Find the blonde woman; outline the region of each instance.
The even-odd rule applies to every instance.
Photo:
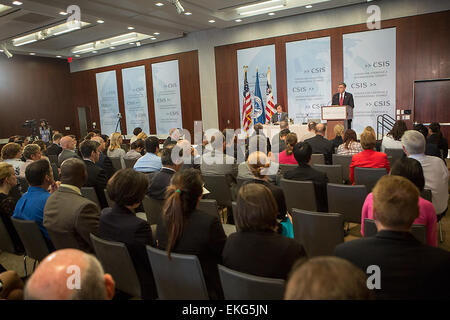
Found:
[[[338,147],[343,143],[344,127],[343,125],[339,124],[334,127],[334,131],[335,137],[333,140],[331,140],[333,144],[333,148],[337,148]]]
[[[140,140],[139,139],[143,141],[145,141],[145,138],[146,140],[148,136],[147,135],[145,132],[142,132],[138,134],[136,138],[136,140]]]
[[[125,168],[125,164],[123,159],[126,154],[125,150],[121,149],[121,145],[123,141],[121,134],[117,132],[116,132],[111,135],[110,140],[110,145],[107,151],[107,156],[111,158],[120,158],[122,166],[122,168]]]
[[[297,135],[294,133],[289,133],[286,138],[285,143],[286,141],[286,150],[282,151],[279,155],[279,164],[298,164],[294,157],[293,150],[294,146],[297,144],[298,140]]]

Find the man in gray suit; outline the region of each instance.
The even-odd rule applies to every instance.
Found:
[[[211,136],[211,143],[212,151],[208,153],[203,154],[201,164],[201,170],[202,174],[224,175],[231,176],[236,178],[238,172],[237,167],[236,161],[234,157],[230,155],[224,154],[224,152],[226,149],[226,141],[224,136],[219,130]]]
[[[59,154],[58,159],[58,166],[60,167],[62,163],[66,160],[70,158],[76,158],[81,159],[76,153],[74,150],[76,145],[76,142],[72,137],[68,136],[63,136],[65,137],[61,138],[60,145],[63,149],[61,153]]]
[[[55,247],[60,248],[70,247],[76,243],[79,249],[88,252],[93,252],[93,249],[90,238],[90,233],[97,233],[99,223],[100,209],[95,203],[83,197],[81,194],[80,188],[87,182],[87,173],[85,164],[81,159],[71,158],[63,162],[61,168],[61,184],[58,189],[48,199],[44,209],[44,225],[53,241]]]
[[[272,124],[277,124],[282,121],[288,121],[288,113],[284,112],[281,104],[276,104],[275,107],[277,111],[277,112],[273,114],[271,119],[270,122]]]

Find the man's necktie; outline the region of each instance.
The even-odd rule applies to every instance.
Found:
[[[342,107],[343,103],[343,94],[339,95],[341,96],[340,99],[340,104]]]

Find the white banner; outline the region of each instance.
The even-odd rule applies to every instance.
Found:
[[[377,115],[388,114],[395,119],[396,91],[396,28],[385,29],[348,34],[343,35],[344,82],[347,84],[347,91],[353,94],[355,106],[352,127],[359,135],[363,130],[366,126],[371,126],[376,130]]]
[[[251,95],[252,102],[254,107],[254,96],[256,77],[256,71],[258,68],[259,82],[264,108],[266,106],[267,100],[266,101],[267,77],[268,67],[270,67],[271,75],[272,94],[274,98],[274,104],[278,103],[277,102],[276,69],[275,50],[275,45],[270,45],[266,46],[256,47],[253,48],[237,50],[239,89],[240,112],[241,128],[242,126],[242,117],[244,82],[244,66],[248,66],[247,73],[247,79]]]
[[[127,133],[131,134],[136,127],[140,127],[145,133],[149,134],[150,132],[149,126],[148,107],[147,101],[146,80],[145,66],[139,66],[137,67],[122,69],[122,73],[126,121]]]
[[[118,120],[119,107],[116,77],[116,71],[107,71],[109,72],[97,73],[96,78],[98,99],[100,122],[102,134],[110,135],[115,132],[116,127]],[[120,131],[120,127],[118,127],[117,131]]]
[[[180,90],[179,75],[178,60],[170,61],[152,64],[152,73],[156,127],[157,134],[168,134],[171,128],[182,128],[182,120],[181,103]]]
[[[286,43],[287,81],[289,117],[293,119],[295,123],[305,123],[310,119],[321,119],[321,106],[331,105],[332,96],[331,93],[331,65],[330,42],[330,37],[319,38]]]

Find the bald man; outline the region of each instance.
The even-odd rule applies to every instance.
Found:
[[[90,233],[96,234],[98,230],[100,212],[100,208],[93,202],[83,197],[81,194],[80,188],[87,182],[87,173],[85,164],[81,159],[71,158],[64,161],[61,166],[60,187],[47,200],[44,210],[44,226],[47,230],[56,248],[71,248],[76,245],[77,248],[87,252],[94,252],[90,238]]]
[[[324,137],[326,132],[326,124],[320,123],[315,126],[315,132],[316,136],[312,138],[306,139],[305,142],[307,142],[311,145],[313,154],[323,154],[325,159],[325,164],[330,165],[332,164],[332,155],[334,151],[333,143]]]
[[[63,149],[61,153],[59,154],[58,159],[58,166],[60,167],[62,163],[63,162],[67,159],[72,158],[76,158],[81,159],[77,154],[75,151],[76,141],[70,136],[65,136],[61,138],[60,143],[61,148]]]
[[[46,257],[39,265],[27,282],[24,296],[26,300],[109,300],[114,297],[115,283],[110,274],[105,274],[101,265],[95,257],[78,250],[72,249],[63,249],[55,252]]]

